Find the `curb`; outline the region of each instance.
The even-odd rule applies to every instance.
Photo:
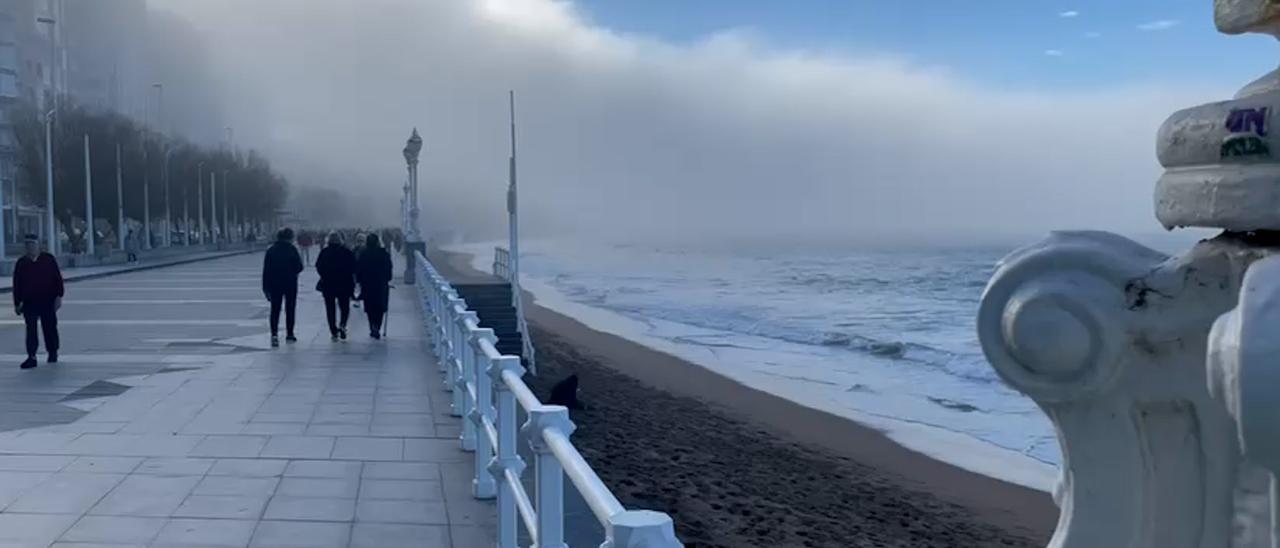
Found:
[[[124,274],[182,265],[259,252],[263,249],[250,249],[248,250],[231,251],[216,255],[181,259],[158,263],[144,264],[112,271],[68,276],[64,278],[64,282],[78,282]],[[0,287],[0,294],[7,294],[12,292],[12,287]]]

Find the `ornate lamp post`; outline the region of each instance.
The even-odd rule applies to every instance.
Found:
[[[422,140],[415,127],[411,136],[407,141],[403,153],[407,166],[409,180],[407,196],[408,222],[405,250],[406,255],[404,277],[404,284],[415,284],[415,277],[414,252],[425,252],[425,243],[422,237],[419,222],[420,214],[418,192],[418,160],[422,147]]]
[[[1007,383],[1034,399],[1055,424],[1065,456],[1056,498],[1064,513],[1051,546],[1069,548],[1097,546],[1276,547],[1280,538],[1280,494],[1275,477],[1280,468],[1280,266],[1280,162],[1272,152],[1280,150],[1280,137],[1269,122],[1280,107],[1280,69],[1246,86],[1231,100],[1194,107],[1174,114],[1158,132],[1158,158],[1166,170],[1155,188],[1155,215],[1166,228],[1197,227],[1222,229],[1220,236],[1201,242],[1181,256],[1170,257],[1114,234],[1094,232],[1060,233],[1006,257],[987,287],[978,314],[979,339],[991,364]],[[1221,32],[1280,34],[1280,13],[1273,0],[1215,1],[1216,22]]]

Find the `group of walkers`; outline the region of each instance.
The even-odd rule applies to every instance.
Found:
[[[333,230],[326,236],[319,232],[308,230],[300,230],[296,235],[296,243],[301,255],[304,265],[311,266],[312,254],[311,250],[314,245],[321,245],[327,247],[327,237],[336,234],[345,242],[349,240],[354,251],[363,246],[368,235],[377,235],[379,241],[384,248],[399,253],[402,248],[404,240],[403,235],[397,230],[389,229],[378,232],[352,229]]]
[[[323,295],[332,341],[345,340],[352,302],[362,303],[368,319],[370,338],[382,339],[393,271],[391,256],[377,233],[356,233],[351,246],[347,244],[346,232],[330,232],[315,264],[320,279],[315,288]],[[24,254],[14,264],[12,292],[15,313],[25,321],[27,359],[20,364],[22,369],[36,368],[41,333],[44,338],[48,363],[57,363],[60,344],[57,315],[65,292],[64,280],[56,258],[42,249],[37,235],[30,234],[24,237]],[[286,342],[296,342],[295,319],[299,275],[305,268],[293,231],[287,228],[278,231],[275,241],[266,252],[262,274],[262,290],[270,305],[270,329],[272,347],[279,347],[279,322],[282,311],[286,318]],[[398,234],[387,231],[394,243]]]
[[[323,295],[328,323],[332,340],[345,340],[352,301],[362,302],[367,316],[371,339],[380,339],[388,306],[390,282],[393,277],[391,257],[376,233],[358,235],[353,245],[348,248],[344,232],[330,232],[315,262],[315,267],[320,277],[315,289]],[[295,246],[295,233],[287,228],[280,231],[275,241],[265,254],[262,278],[264,295],[270,303],[270,326],[272,347],[279,347],[279,323],[281,312],[285,314],[286,342],[296,342],[294,330],[299,274],[305,269],[304,256],[309,264],[311,245],[303,245],[302,238],[313,244],[311,232],[303,232]]]

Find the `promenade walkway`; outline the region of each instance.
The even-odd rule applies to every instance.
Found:
[[[22,329],[17,317],[0,318],[0,547],[138,547],[248,546],[473,547],[492,545],[493,506],[471,498],[469,455],[458,449],[459,420],[449,416],[438,369],[424,348],[413,287],[398,287],[393,291],[388,340],[369,341],[360,309],[351,320],[351,340],[330,342],[313,272],[303,275],[297,344],[272,351],[266,335],[267,308],[260,292],[258,253],[89,280],[70,285],[61,316],[63,339],[62,363],[20,372]]]
[[[185,264],[195,262],[200,262],[216,258],[233,256],[249,252],[249,249],[235,249],[219,251],[204,251],[194,250],[184,253],[182,249],[177,249],[173,252],[162,254],[151,254],[144,252],[139,262],[113,264],[98,266],[71,268],[63,268],[64,278],[68,281],[75,281],[92,279],[106,276]],[[8,293],[12,288],[12,275],[0,276],[0,293]]]

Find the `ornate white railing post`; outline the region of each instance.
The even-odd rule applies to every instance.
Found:
[[[1280,338],[1276,335],[1280,322],[1280,256],[1273,256],[1254,264],[1246,273],[1237,307],[1218,319],[1211,332],[1209,346],[1209,382],[1211,394],[1223,404],[1234,420],[1239,443],[1247,460],[1241,472],[1241,486],[1236,495],[1236,528],[1232,546],[1280,547],[1280,520],[1274,515],[1280,507],[1275,476],[1280,472],[1280,399],[1276,396],[1280,385]]]
[[[568,437],[577,429],[570,419],[567,408],[556,405],[545,405],[528,411],[528,419],[521,431],[530,444],[535,456],[535,492],[538,523],[538,548],[568,548],[564,541],[564,501],[563,488],[564,472],[562,466],[546,442],[544,433],[549,430],[555,430]]]
[[[1065,455],[1056,497],[1063,511],[1051,547],[1274,548],[1270,470],[1280,466],[1280,408],[1274,401],[1280,390],[1280,268],[1265,258],[1280,251],[1280,164],[1271,154],[1280,145],[1269,121],[1280,106],[1280,70],[1245,87],[1233,100],[1186,109],[1171,116],[1158,133],[1158,158],[1166,170],[1156,187],[1156,216],[1166,228],[1191,226],[1224,229],[1222,236],[1201,242],[1180,257],[1167,257],[1116,235],[1100,233],[1060,233],[1005,258],[985,291],[978,315],[979,338],[990,363],[1006,382],[1034,399],[1054,423]],[[1272,0],[1217,0],[1215,7],[1219,29],[1229,33],[1280,30],[1280,7]]]
[[[496,494],[495,479],[489,471],[489,467],[494,457],[495,448],[490,444],[490,439],[486,431],[485,420],[493,421],[494,415],[492,404],[492,384],[489,372],[491,365],[488,357],[482,352],[474,351],[484,341],[491,345],[496,344],[497,338],[493,330],[485,328],[473,331],[470,345],[474,358],[473,366],[476,394],[476,401],[469,418],[477,432],[477,442],[474,456],[475,468],[475,478],[473,484],[473,495],[479,499],[492,499]]]
[[[504,356],[490,363],[487,373],[495,391],[498,439],[497,455],[488,467],[492,475],[500,480],[509,477],[519,480],[526,466],[518,451],[517,402],[514,394],[504,379],[504,372],[510,371],[518,378],[523,377],[525,370],[518,357]],[[518,531],[516,496],[510,483],[502,482],[497,494],[498,529],[497,534],[499,548],[516,547]]]
[[[445,375],[444,391],[452,391],[452,380],[449,367],[450,363],[449,356],[451,341],[449,334],[446,307],[450,297],[456,297],[456,292],[441,278],[438,285],[440,289],[436,292],[433,307],[436,312],[435,316],[436,320],[437,355],[441,372]]]
[[[448,363],[448,389],[452,391],[451,415],[458,417],[465,416],[466,398],[462,375],[462,361],[461,350],[464,346],[463,335],[458,322],[458,316],[465,311],[464,301],[455,295],[448,295],[447,299],[445,321],[449,336],[450,348],[447,359]]]
[[[460,417],[469,417],[476,403],[472,398],[468,385],[474,385],[476,376],[476,364],[477,358],[475,348],[470,342],[472,335],[469,325],[476,325],[478,321],[477,313],[467,310],[460,310],[456,319],[461,341],[459,356],[460,371],[457,383],[454,391],[463,395],[462,404],[460,411]],[[465,419],[462,423],[461,439],[463,451],[474,451],[476,447],[477,432],[475,422]]]

